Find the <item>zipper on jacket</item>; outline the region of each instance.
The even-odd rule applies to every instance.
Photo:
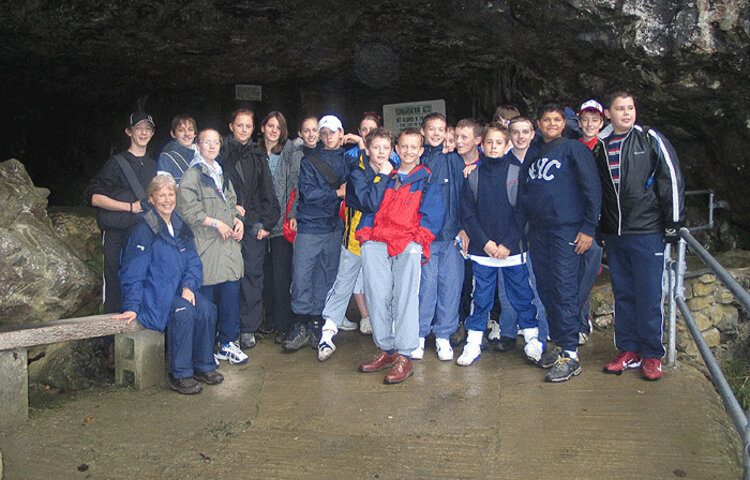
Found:
[[[619,188],[615,187],[616,197],[617,197],[618,219],[618,236],[622,235],[622,217],[620,195],[620,189],[623,185],[624,181],[624,174],[622,158],[622,153],[625,142],[629,137],[634,127],[631,128],[623,139],[620,145],[620,149],[618,153],[618,161],[620,172],[620,188]],[[611,169],[609,169],[610,175],[614,187],[614,181],[612,176]]]

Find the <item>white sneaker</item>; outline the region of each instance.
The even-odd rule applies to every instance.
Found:
[[[488,331],[487,338],[489,342],[498,342],[501,336],[501,332],[498,321],[493,320],[488,320]]]
[[[526,355],[528,360],[532,361],[533,363],[538,364],[540,361],[543,353],[544,347],[543,343],[538,340],[538,338],[534,338],[528,341],[527,341],[524,347],[524,351]]]
[[[423,359],[424,355],[425,343],[425,338],[420,338],[419,341],[419,347],[411,352],[409,357],[413,360],[419,360]]]
[[[359,326],[359,330],[361,334],[370,335],[372,334],[372,327],[369,316],[361,319],[360,322]]]
[[[436,338],[435,344],[436,342],[437,355],[438,359],[442,361],[452,361],[453,359],[454,353],[450,343],[449,339],[445,338]]]
[[[338,329],[344,331],[352,331],[357,330],[358,326],[356,323],[350,321],[345,317],[343,320],[342,324],[338,326]]]
[[[336,347],[332,340],[324,340],[319,343],[318,348],[318,360],[322,362],[326,360],[332,356],[336,349]]]
[[[248,357],[239,347],[236,342],[230,342],[219,347],[218,351],[215,355],[215,359],[226,361],[233,365],[247,363]]]
[[[461,366],[468,366],[475,362],[479,358],[481,354],[481,345],[478,343],[466,343],[462,353],[457,360],[457,364]]]

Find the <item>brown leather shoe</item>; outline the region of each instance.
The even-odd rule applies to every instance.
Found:
[[[373,359],[366,363],[361,364],[359,367],[359,371],[365,373],[371,373],[382,369],[391,367],[399,356],[397,352],[391,355],[380,349]]]
[[[403,356],[399,355],[389,372],[388,372],[384,378],[384,382],[387,384],[393,384],[400,383],[404,381],[413,374],[411,360]]]

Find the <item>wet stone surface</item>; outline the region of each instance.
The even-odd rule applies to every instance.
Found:
[[[360,374],[356,366],[375,352],[370,338],[349,331],[336,336],[338,351],[325,363],[318,362],[312,349],[284,355],[269,337],[261,340],[245,366],[220,366],[226,381],[192,397],[157,388],[140,392],[112,389],[60,395],[65,400],[46,407],[37,406],[26,424],[0,432],[0,442],[6,477],[13,480],[45,478],[246,478],[519,478],[675,478],[675,470],[690,478],[738,478],[741,471],[738,440],[713,388],[701,373],[684,363],[678,370],[666,370],[661,382],[645,382],[635,370],[619,376],[601,374],[601,367],[615,353],[609,333],[597,331],[581,350],[583,374],[564,384],[543,384],[544,371],[526,363],[518,349],[504,354],[486,350],[476,363],[468,368],[438,361],[430,341],[423,361],[414,361],[415,375],[402,385],[388,386],[382,383],[383,372]]]

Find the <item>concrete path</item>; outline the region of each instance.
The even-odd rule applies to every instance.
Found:
[[[609,333],[597,332],[582,350],[583,374],[564,384],[543,384],[544,371],[528,364],[518,351],[502,354],[487,351],[475,365],[466,368],[437,361],[431,344],[423,361],[415,362],[415,375],[404,384],[386,387],[381,380],[385,372],[360,374],[355,367],[374,352],[370,337],[344,332],[337,337],[338,350],[328,362],[318,362],[312,349],[286,355],[267,338],[250,352],[250,363],[237,367],[221,366],[227,381],[190,398],[160,388],[146,391],[112,390],[83,393],[55,409],[37,411],[26,424],[0,433],[5,479],[129,479],[133,478],[278,479],[485,479],[733,479],[741,477],[738,439],[712,386],[699,371],[685,364],[658,382],[645,382],[635,370],[618,377],[601,373],[601,367],[614,352]]]

